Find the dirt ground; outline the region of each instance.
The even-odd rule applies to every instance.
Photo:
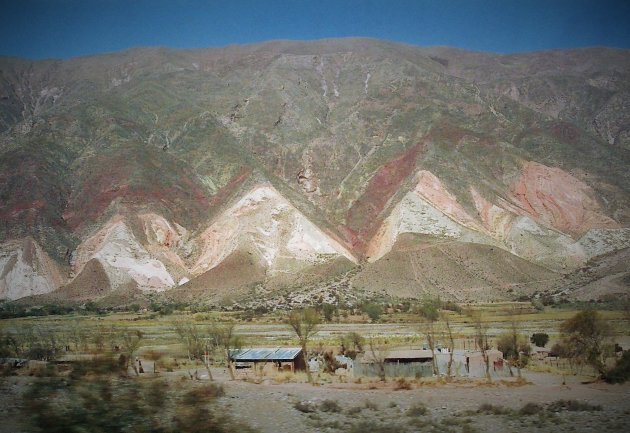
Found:
[[[347,383],[330,383],[314,386],[304,383],[279,383],[271,379],[264,379],[257,383],[241,380],[230,380],[225,370],[220,368],[213,371],[214,379],[224,386],[226,395],[217,401],[218,409],[264,433],[369,432],[394,433],[435,431],[444,432],[499,432],[522,431],[558,432],[627,431],[630,424],[630,384],[612,385],[601,383],[582,383],[584,378],[567,376],[563,385],[563,377],[554,374],[525,372],[527,384],[518,386],[508,380],[496,381],[491,385],[478,381],[465,381],[447,384],[426,380],[422,382],[408,382],[412,389],[396,390],[396,381],[355,383],[351,378]],[[26,376],[11,376],[0,379],[0,433],[15,433],[25,432],[20,426],[20,396],[34,378]],[[559,400],[571,400],[588,405],[578,411],[548,407]],[[161,376],[180,381],[186,373],[181,370]],[[527,403],[535,403],[541,406],[529,406],[530,412],[522,412]],[[150,380],[150,373],[139,380]],[[486,411],[478,412],[485,403]],[[201,380],[208,380],[202,373]]]
[[[568,377],[564,386],[562,376],[543,373],[527,373],[525,379],[530,383],[522,386],[511,386],[505,382],[488,385],[478,382],[465,382],[454,384],[413,384],[412,390],[395,390],[396,383],[376,384],[333,384],[314,386],[302,383],[274,384],[271,380],[257,384],[240,381],[228,381],[225,375],[217,372],[217,379],[225,384],[226,395],[219,404],[240,420],[266,433],[370,431],[396,432],[433,431],[493,432],[522,431],[584,432],[595,431],[628,431],[630,423],[630,385],[610,385],[603,383],[581,383],[580,378]],[[528,403],[536,403],[543,407],[559,400],[574,400],[594,406],[601,406],[601,410],[560,411],[542,410],[530,415],[518,413]],[[476,413],[483,403],[506,408],[504,415]],[[426,406],[427,412],[420,416],[410,416],[409,409],[420,404]],[[296,409],[296,405],[313,412],[306,412]],[[330,404],[330,400],[337,402],[339,407]]]

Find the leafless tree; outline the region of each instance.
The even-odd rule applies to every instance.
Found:
[[[178,321],[173,324],[174,330],[186,347],[188,358],[190,360],[199,359],[200,361],[203,357],[207,344],[204,340],[204,332],[195,325],[191,323],[183,321]]]
[[[488,382],[492,381],[490,373],[489,358],[488,351],[490,348],[488,340],[488,325],[484,322],[481,310],[471,311],[471,315],[475,332],[475,342],[477,347],[481,352],[483,360],[485,364],[485,375]]]
[[[517,369],[517,374],[518,378],[522,378],[521,367],[521,352],[526,346],[529,347],[528,340],[519,334],[519,327],[516,318],[518,311],[513,307],[510,312],[511,317],[510,328],[510,337],[512,349],[510,362],[507,363],[510,369],[510,374],[512,374],[511,366],[515,365]]]
[[[318,330],[318,326],[321,321],[319,314],[313,308],[307,308],[300,311],[293,311],[287,318],[286,322],[292,329],[298,338],[302,351],[303,358],[305,363],[308,382],[312,384],[312,377],[308,363],[307,344],[310,339]]]
[[[370,352],[371,360],[375,363],[379,370],[379,377],[382,381],[386,381],[386,374],[385,365],[388,351],[382,347],[377,346],[374,337],[370,336],[368,340],[368,345]]]
[[[230,352],[234,350],[242,347],[242,337],[235,333],[235,324],[216,324],[211,326],[209,331],[210,335],[214,342],[214,346],[223,350],[228,371],[232,380],[235,378],[234,367],[230,358]]]
[[[447,368],[447,378],[450,378],[452,373],[453,357],[454,357],[455,343],[449,316],[447,313],[444,313],[441,315],[444,323],[445,332],[445,336],[448,343],[449,357]]]
[[[431,299],[427,298],[422,303],[420,307],[419,313],[424,323],[423,330],[429,346],[432,356],[432,366],[433,374],[437,376],[439,375],[439,369],[435,355],[436,337],[436,322],[440,319],[439,309],[440,303],[439,299]]]
[[[215,352],[218,344],[217,340],[213,334],[211,327],[199,327],[192,323],[180,321],[174,324],[175,331],[185,345],[187,350],[189,361],[197,360],[202,362],[208,374],[209,380],[213,380],[210,364],[210,358]],[[190,378],[198,378],[197,372],[193,373],[189,372]]]

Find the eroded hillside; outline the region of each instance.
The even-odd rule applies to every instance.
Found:
[[[54,292],[58,298],[91,299],[119,292],[166,291],[177,297],[246,293],[255,287],[263,292],[323,284],[355,268],[346,286],[414,298],[430,292],[460,299],[509,298],[532,292],[538,281],[561,281],[597,258],[630,247],[630,160],[629,123],[630,55],[626,50],[590,49],[501,56],[443,48],[422,48],[372,40],[348,39],[311,42],[281,42],[203,50],[135,49],[119,53],[59,61],[34,62],[0,58],[0,267],[2,298],[11,299]],[[607,291],[593,288],[598,297]]]

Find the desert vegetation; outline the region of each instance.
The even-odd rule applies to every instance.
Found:
[[[44,426],[56,422],[62,431],[80,431],[81,423],[94,424],[95,431],[192,431],[212,426],[213,431],[234,431],[235,419],[253,421],[241,405],[221,396],[225,392],[234,392],[243,400],[244,392],[262,392],[266,383],[287,388],[287,418],[303,422],[306,429],[330,429],[331,431],[359,431],[369,424],[377,431],[414,431],[415,429],[463,432],[482,431],[489,418],[500,418],[503,425],[544,429],[563,419],[604,411],[602,404],[574,399],[571,394],[543,404],[532,400],[530,405],[480,404],[479,409],[461,409],[458,416],[446,416],[422,400],[410,405],[394,395],[472,386],[517,395],[530,386],[535,391],[531,378],[541,374],[555,376],[559,383],[624,383],[629,377],[628,351],[618,351],[625,337],[627,318],[623,310],[571,310],[546,307],[542,311],[528,303],[458,305],[433,299],[408,304],[380,303],[382,313],[377,324],[361,309],[339,314],[339,321],[326,322],[324,309],[268,312],[245,321],[240,312],[198,311],[197,309],[175,308],[166,315],[142,308],[121,312],[84,311],[46,317],[30,316],[2,320],[0,329],[0,357],[5,360],[3,367],[4,376],[30,384],[15,392],[23,402],[18,410],[36,411],[17,431],[43,431]],[[306,360],[320,360],[320,369],[309,373],[261,369],[248,375],[229,361],[230,350],[259,346],[300,347]],[[445,350],[445,364],[430,366],[428,377],[397,377],[386,374],[385,356],[398,350],[420,348]],[[473,350],[481,353],[481,376],[465,378],[453,360],[455,350]],[[383,365],[381,373],[373,377],[353,376],[335,356],[341,355],[356,362],[364,355]],[[506,364],[500,376],[487,353],[498,348]],[[295,398],[322,389],[321,399]],[[532,350],[549,345],[544,358]],[[261,391],[246,391],[241,386],[254,386]],[[335,397],[337,388],[351,394]],[[258,400],[246,400],[249,404],[259,404]]]

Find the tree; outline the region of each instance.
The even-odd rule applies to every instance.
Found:
[[[621,310],[626,321],[630,323],[630,298],[626,298],[625,300],[621,301]]]
[[[373,303],[368,303],[363,306],[363,310],[368,316],[372,322],[378,322],[382,313],[382,308],[380,305]]]
[[[336,308],[333,304],[323,303],[321,307],[322,312],[324,316],[324,320],[327,322],[331,322],[333,319],[334,314],[336,310]]]
[[[350,332],[341,337],[341,353],[346,356],[355,359],[357,354],[363,351],[363,348],[365,340],[361,335],[356,332]]]
[[[144,357],[148,359],[153,362],[153,373],[157,375],[157,365],[160,360],[163,356],[163,353],[159,351],[153,350],[151,350],[145,353],[144,352]]]
[[[214,342],[214,346],[223,350],[228,370],[232,381],[235,378],[233,365],[230,359],[230,353],[232,350],[241,348],[243,343],[242,338],[240,335],[235,334],[235,324],[222,324],[224,325],[215,324],[210,328],[209,333]]]
[[[478,310],[471,312],[475,334],[475,344],[481,352],[483,360],[485,364],[485,375],[488,382],[492,381],[490,373],[489,360],[489,356],[487,352],[490,348],[488,341],[488,327],[483,318],[482,312]]]
[[[530,340],[533,345],[540,347],[545,347],[549,340],[549,335],[545,333],[535,333],[531,336]]]
[[[86,352],[89,341],[89,335],[84,325],[79,323],[76,319],[70,323],[67,335],[69,339],[74,345],[75,351],[78,352],[82,350]]]
[[[447,369],[447,378],[450,378],[452,373],[452,368],[454,357],[455,344],[452,329],[450,323],[450,319],[448,314],[442,314],[443,321],[445,325],[445,335],[448,342],[449,358]]]
[[[290,312],[286,322],[295,333],[298,338],[302,351],[303,358],[306,368],[308,382],[312,384],[312,376],[309,368],[308,361],[307,344],[311,337],[318,332],[318,326],[321,320],[319,315],[313,308],[307,308],[303,310]]]
[[[420,306],[419,312],[425,323],[424,331],[432,356],[432,369],[435,376],[439,375],[439,370],[435,354],[435,346],[436,342],[435,329],[435,324],[439,319],[439,299],[425,299]]]
[[[206,343],[204,340],[202,331],[198,327],[191,323],[180,321],[173,324],[174,330],[186,347],[189,360],[198,359],[203,359]]]
[[[133,359],[134,354],[140,346],[141,342],[143,338],[143,333],[139,330],[123,329],[120,334],[121,348],[122,352],[125,357],[126,364],[126,368],[128,369],[129,363],[133,362],[133,369],[136,375],[140,375],[139,374],[135,361]]]
[[[368,343],[372,360],[379,368],[379,377],[383,382],[386,381],[385,363],[387,356],[388,351],[381,347],[377,347],[373,336],[370,336]]]
[[[16,341],[15,336],[8,332],[4,329],[0,327],[0,358],[5,358],[15,356],[17,357],[15,349],[16,345]]]
[[[208,374],[209,380],[213,381],[209,360],[210,355],[214,354],[218,347],[222,347],[224,344],[223,342],[225,330],[218,327],[199,327],[192,323],[180,321],[174,323],[174,330],[186,346],[188,354],[189,360],[197,360],[202,362]],[[197,378],[197,371],[193,374],[189,372],[190,378]]]
[[[565,348],[567,355],[579,363],[585,363],[592,366],[602,377],[605,376],[605,372],[603,358],[603,350],[604,342],[610,331],[608,323],[602,318],[600,313],[594,310],[588,310],[579,312],[575,315],[562,323],[560,329],[562,333],[562,344]]]
[[[516,317],[519,313],[516,308],[512,308],[510,313],[511,319],[509,332],[501,336],[497,342],[498,348],[503,353],[503,357],[508,360],[508,367],[511,375],[513,375],[512,368],[513,366],[517,368],[518,377],[521,378],[521,368],[526,365],[531,349],[526,337],[519,333],[519,326],[516,320]]]
[[[528,356],[531,350],[530,344],[525,336],[519,334],[513,330],[511,330],[499,336],[497,340],[497,347],[503,354],[504,359],[508,360],[508,366],[510,370],[510,374],[512,374],[512,367],[516,367],[518,376],[521,377],[521,370],[527,363]]]
[[[604,378],[607,382],[612,383],[624,383],[630,379],[630,350],[625,350],[622,355],[617,361],[615,366],[607,372]]]

